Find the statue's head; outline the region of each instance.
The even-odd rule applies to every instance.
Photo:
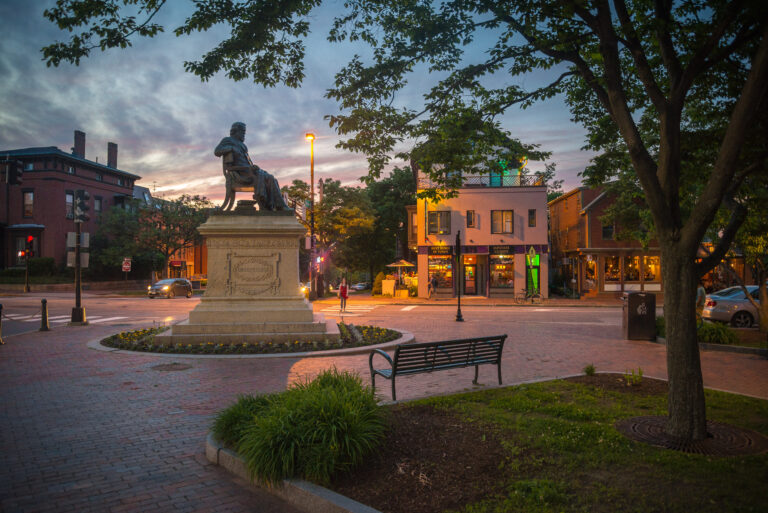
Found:
[[[244,136],[246,131],[246,125],[241,122],[236,122],[232,124],[230,131],[230,136],[234,137],[242,141],[244,140]]]

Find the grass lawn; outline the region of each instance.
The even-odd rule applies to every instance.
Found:
[[[618,420],[634,416],[666,415],[666,383],[644,378],[639,386],[625,386],[618,375],[596,375],[593,380],[559,380],[428,399],[389,407],[390,432],[380,451],[352,473],[336,480],[331,488],[385,512],[433,512],[450,511],[469,513],[530,512],[768,512],[768,454],[719,458],[671,451],[633,441],[620,434],[613,425]],[[768,434],[768,401],[706,390],[708,419]]]

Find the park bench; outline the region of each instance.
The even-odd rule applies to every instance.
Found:
[[[501,385],[501,355],[506,335],[497,336],[397,345],[395,349],[394,357],[390,357],[386,352],[376,349],[371,352],[369,359],[372,386],[375,392],[375,378],[377,374],[392,381],[392,399],[396,401],[395,382],[396,376],[401,376],[474,366],[476,373],[472,384],[477,384],[479,365],[494,364],[498,366],[498,380]],[[388,362],[390,368],[374,369],[373,359],[376,354],[383,356]]]

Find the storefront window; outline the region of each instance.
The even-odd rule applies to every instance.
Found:
[[[491,288],[514,288],[514,261],[512,255],[491,255],[490,260],[490,284]]]
[[[604,260],[604,274],[606,282],[620,282],[620,264],[619,257],[606,256]]]
[[[644,259],[644,281],[649,282],[660,282],[660,257],[656,256],[645,256]]]
[[[585,290],[595,290],[597,286],[596,269],[596,262],[593,260],[589,260],[585,262],[585,279],[584,286]]]
[[[453,288],[452,269],[453,256],[444,256],[430,255],[428,258],[428,269],[429,279],[431,280],[433,276],[437,276],[438,280],[438,287],[445,288]]]
[[[639,256],[624,256],[624,282],[636,282],[640,281]]]

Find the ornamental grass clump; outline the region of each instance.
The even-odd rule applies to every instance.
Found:
[[[246,428],[254,422],[254,417],[262,413],[269,405],[270,401],[274,398],[274,394],[270,395],[255,395],[245,394],[239,396],[235,404],[220,412],[216,417],[212,427],[212,431],[215,437],[224,444],[232,448],[236,447],[242,437]]]
[[[322,484],[328,483],[335,474],[349,470],[358,464],[382,442],[386,427],[382,410],[377,406],[373,391],[357,375],[332,369],[321,373],[315,380],[295,384],[285,391],[267,398],[265,406],[252,416],[252,420],[243,425],[229,417],[243,418],[248,414],[222,412],[217,419],[221,427],[214,426],[214,433],[220,430],[223,436],[235,436],[242,433],[236,445],[237,450],[244,458],[253,477],[264,483],[277,483],[286,478],[301,477]],[[246,405],[229,407],[249,411]]]

